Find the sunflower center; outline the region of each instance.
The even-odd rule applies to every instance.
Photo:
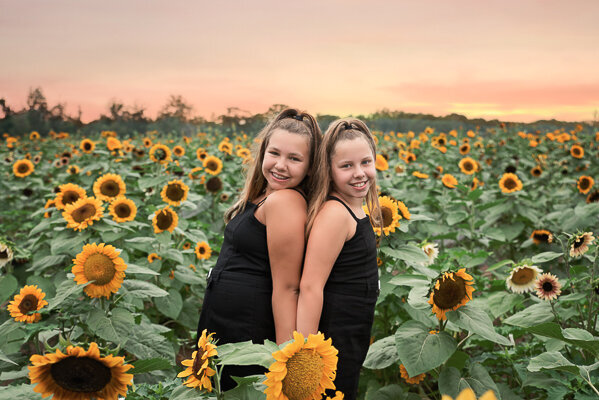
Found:
[[[528,283],[533,279],[535,275],[533,270],[529,268],[521,268],[513,274],[512,278],[512,282],[516,284],[520,285]]]
[[[506,179],[505,183],[504,181],[504,185],[507,189],[512,190],[510,189],[515,189],[517,186],[516,181],[510,178],[508,179]]]
[[[161,230],[165,230],[169,228],[173,222],[173,218],[171,213],[166,211],[161,211],[157,216],[157,225]]]
[[[282,382],[282,392],[291,400],[303,400],[312,397],[318,388],[323,374],[324,363],[321,357],[317,354],[315,350],[307,349],[301,349],[287,361],[287,373]]]
[[[171,200],[172,201],[179,201],[184,197],[185,193],[185,192],[179,184],[169,184],[167,187],[166,194],[167,198]]]
[[[548,292],[554,291],[553,290],[554,288],[552,283],[547,281],[542,284],[543,291]]]
[[[64,205],[69,204],[70,204],[78,200],[79,198],[79,194],[74,191],[68,190],[63,193],[62,200]]]
[[[162,149],[157,149],[154,154],[158,160],[165,160],[166,158],[166,152]]]
[[[29,165],[25,163],[20,163],[17,168],[18,172],[20,173],[24,173],[29,171]]]
[[[474,168],[473,164],[469,161],[468,161],[464,163],[463,166],[466,171],[470,171],[474,169]]]
[[[192,368],[192,370],[195,376],[199,379],[201,379],[201,373],[204,371],[203,364],[207,361],[202,358],[206,350],[201,348],[197,351]]]
[[[583,191],[584,190],[588,189],[590,185],[590,181],[588,179],[584,178],[580,180],[580,187]]]
[[[206,249],[202,246],[198,248],[200,249],[198,250],[200,254],[204,254],[206,253]]]
[[[388,227],[392,224],[393,220],[393,214],[392,210],[387,207],[381,207],[381,212],[383,221],[383,225],[384,227]]]
[[[0,251],[0,259],[8,259],[8,250],[5,249],[5,250]]]
[[[92,204],[86,204],[74,210],[71,215],[72,216],[74,221],[80,223],[93,216],[96,212],[96,207]]]
[[[38,310],[37,309],[38,303],[38,299],[35,295],[31,294],[27,294],[29,295],[24,296],[18,307],[20,312],[25,315],[32,311]]]
[[[87,151],[91,150],[91,143],[87,142],[85,142],[83,146],[85,148],[83,149]]]
[[[222,187],[222,183],[218,177],[213,177],[206,182],[206,186],[207,190],[213,193],[218,192]]]
[[[100,187],[100,191],[103,195],[111,197],[114,197],[120,193],[120,188],[117,182],[116,182],[112,180],[106,180]]]
[[[216,171],[218,167],[218,165],[215,161],[209,160],[205,168],[212,171]]]
[[[574,147],[572,150],[573,154],[576,155],[580,155],[581,153],[581,152],[580,148]]]
[[[464,279],[454,274],[452,279],[448,276],[440,282],[439,289],[434,289],[433,301],[435,305],[441,309],[451,309],[460,303],[466,295],[466,285]]]
[[[98,360],[87,357],[69,357],[51,365],[50,372],[54,381],[61,387],[66,390],[73,392],[80,392],[89,393],[101,391],[109,384],[112,378],[111,369]]]
[[[578,237],[580,238],[576,238],[573,244],[574,249],[575,248],[578,248],[582,246],[585,242],[584,237]]]
[[[97,254],[97,253],[89,256],[84,264],[84,275],[89,281],[93,281],[97,285],[104,285],[110,282],[113,278],[116,272],[115,265],[111,258],[103,254]]]
[[[129,217],[131,214],[131,208],[126,204],[119,204],[115,206],[115,213],[119,216],[117,217],[124,218]]]
[[[535,239],[541,242],[548,242],[549,237],[548,236],[547,234],[535,234]]]

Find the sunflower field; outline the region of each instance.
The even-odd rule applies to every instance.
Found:
[[[104,131],[91,135],[33,132],[20,136],[5,133],[0,148],[2,164],[0,184],[0,398],[39,399],[53,395],[53,399],[320,399],[325,389],[333,389],[337,355],[333,342],[321,335],[296,336],[285,345],[243,343],[219,345],[208,331],[195,338],[207,274],[218,258],[224,228],[223,215],[243,185],[243,169],[251,160],[255,132],[221,130],[217,127],[190,135],[152,131],[144,134]],[[384,226],[378,233],[380,287],[370,348],[361,373],[359,397],[367,400],[402,399],[599,399],[599,248],[596,237],[599,227],[599,132],[581,124],[573,129],[523,131],[516,124],[483,129],[423,130],[419,132],[374,131],[378,144],[377,165]],[[259,364],[270,370],[265,375],[240,378],[238,387],[223,394],[217,378],[223,365]],[[344,394],[328,390],[327,399],[341,400]]]

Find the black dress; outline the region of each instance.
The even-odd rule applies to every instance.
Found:
[[[319,324],[319,331],[323,332],[326,338],[332,337],[332,345],[339,350],[336,380],[334,382],[337,390],[342,391],[346,400],[356,399],[360,371],[369,347],[375,306],[379,292],[376,240],[368,215],[360,220],[342,200],[331,196],[329,199],[338,201],[344,205],[357,224],[354,236],[345,243],[333,266],[324,288],[322,313]]]
[[[204,328],[213,333],[219,344],[247,341],[263,344],[265,339],[276,341],[275,327],[272,309],[272,282],[265,225],[258,221],[254,215],[257,208],[263,203],[265,199],[257,204],[247,203],[244,211],[230,220],[225,229],[223,245],[216,264],[207,277],[207,286],[198,327],[198,338]],[[230,376],[244,376],[265,373],[266,369],[260,366],[225,366],[221,378],[221,386],[223,390],[229,390],[237,385]]]

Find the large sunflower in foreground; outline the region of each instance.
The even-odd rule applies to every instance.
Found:
[[[431,291],[428,303],[432,305],[432,312],[435,313],[439,320],[445,320],[447,311],[456,310],[472,299],[472,293],[474,292],[473,279],[470,275],[465,272],[465,267],[455,272],[445,272],[435,283],[433,290]]]
[[[319,400],[326,389],[335,389],[334,382],[338,360],[337,355],[338,351],[331,344],[331,339],[325,340],[322,332],[316,335],[310,334],[306,341],[301,333],[293,332],[294,341],[285,346],[282,350],[276,351],[272,355],[275,360],[266,374],[267,379],[263,382],[266,386],[265,392],[267,400],[306,400],[310,399]]]
[[[395,228],[400,226],[399,220],[403,217],[399,213],[398,205],[394,200],[387,196],[379,197],[379,201],[382,219],[382,229],[378,227],[373,227],[376,234],[380,236],[381,234],[388,235],[392,232],[395,232]],[[367,214],[369,214],[366,206],[363,207]]]
[[[37,322],[41,319],[41,314],[33,312],[39,310],[49,303],[44,300],[45,293],[35,285],[25,285],[20,291],[8,305],[6,309],[10,312],[10,316],[18,322],[32,323]]]
[[[63,218],[67,221],[67,227],[80,231],[93,224],[94,221],[98,221],[103,215],[102,206],[102,202],[94,197],[82,198],[71,204],[68,204],[62,214]]]
[[[536,280],[543,271],[535,265],[520,265],[515,267],[511,270],[510,274],[506,280],[507,287],[515,293],[525,293],[534,289]]]
[[[189,187],[184,183],[180,180],[172,180],[166,184],[163,188],[161,192],[161,196],[163,200],[168,204],[174,206],[178,206],[187,199],[187,196],[189,191]]]
[[[85,293],[90,297],[94,298],[103,297],[109,298],[111,293],[116,293],[120,287],[123,281],[127,267],[123,259],[119,257],[120,252],[111,245],[91,243],[83,246],[82,250],[73,261],[72,273],[75,275],[74,279],[77,284],[91,283],[84,288]]]
[[[168,164],[172,159],[172,153],[169,147],[165,145],[159,144],[154,144],[149,151],[149,156],[152,161],[156,163],[163,164]]]
[[[456,400],[477,400],[476,396],[473,390],[469,388],[463,389],[455,399]],[[497,400],[496,396],[492,390],[489,390],[482,395],[478,400]],[[447,395],[443,395],[441,400],[455,400]]]
[[[187,368],[176,376],[179,377],[189,377],[184,383],[185,386],[193,388],[194,387],[203,388],[210,392],[212,391],[212,383],[210,377],[215,375],[216,371],[211,366],[213,360],[218,354],[217,347],[213,342],[213,337],[214,333],[207,334],[207,330],[204,329],[198,341],[198,350],[194,351],[191,358],[180,363]]]
[[[127,198],[123,196],[118,196],[109,206],[109,212],[115,221],[120,223],[134,220],[137,212],[137,208],[135,204],[132,200]]]
[[[167,206],[162,209],[157,210],[154,215],[153,220],[154,233],[160,233],[164,231],[168,231],[172,233],[175,228],[178,224],[178,217],[177,213],[168,206]]]
[[[70,183],[59,185],[59,191],[56,195],[54,202],[56,209],[63,210],[66,206],[75,202],[80,199],[83,199],[87,197],[86,191],[78,185]]]
[[[203,166],[206,172],[212,175],[215,175],[219,174],[222,170],[223,163],[222,162],[218,157],[212,156],[208,156],[206,157],[205,157],[203,162]]]
[[[502,177],[499,182],[499,187],[503,193],[510,193],[518,191],[522,189],[523,187],[522,183],[516,174],[507,172],[509,173],[504,173]]]
[[[100,177],[94,182],[93,189],[95,196],[99,199],[105,201],[113,201],[116,197],[125,195],[126,190],[126,186],[121,176],[117,174],[108,173]]]
[[[23,178],[33,173],[34,169],[34,165],[30,160],[26,159],[21,159],[23,160],[17,160],[13,165],[13,172],[16,177]]]
[[[125,397],[127,393],[127,386],[132,384],[133,375],[126,372],[134,366],[124,364],[124,357],[115,357],[111,355],[101,357],[97,344],[92,342],[87,351],[77,346],[68,346],[65,354],[58,350],[54,353],[43,355],[33,355],[30,359],[32,365],[28,366],[31,383],[36,385],[33,390],[45,397],[53,395],[53,400],[90,400],[95,399],[116,400],[121,396]]]

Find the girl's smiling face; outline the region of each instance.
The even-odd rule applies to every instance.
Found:
[[[310,146],[309,137],[304,135],[292,133],[282,129],[276,129],[272,134],[265,150],[264,158],[262,164],[262,172],[267,182],[266,194],[282,189],[293,188],[299,185],[306,175],[309,167],[310,153]]]
[[[374,155],[370,146],[366,139],[362,137],[357,137],[353,139],[343,140],[336,143],[331,159],[331,173],[334,190],[340,195],[349,203],[361,203],[366,196],[371,185],[376,176],[376,171],[374,161]]]

